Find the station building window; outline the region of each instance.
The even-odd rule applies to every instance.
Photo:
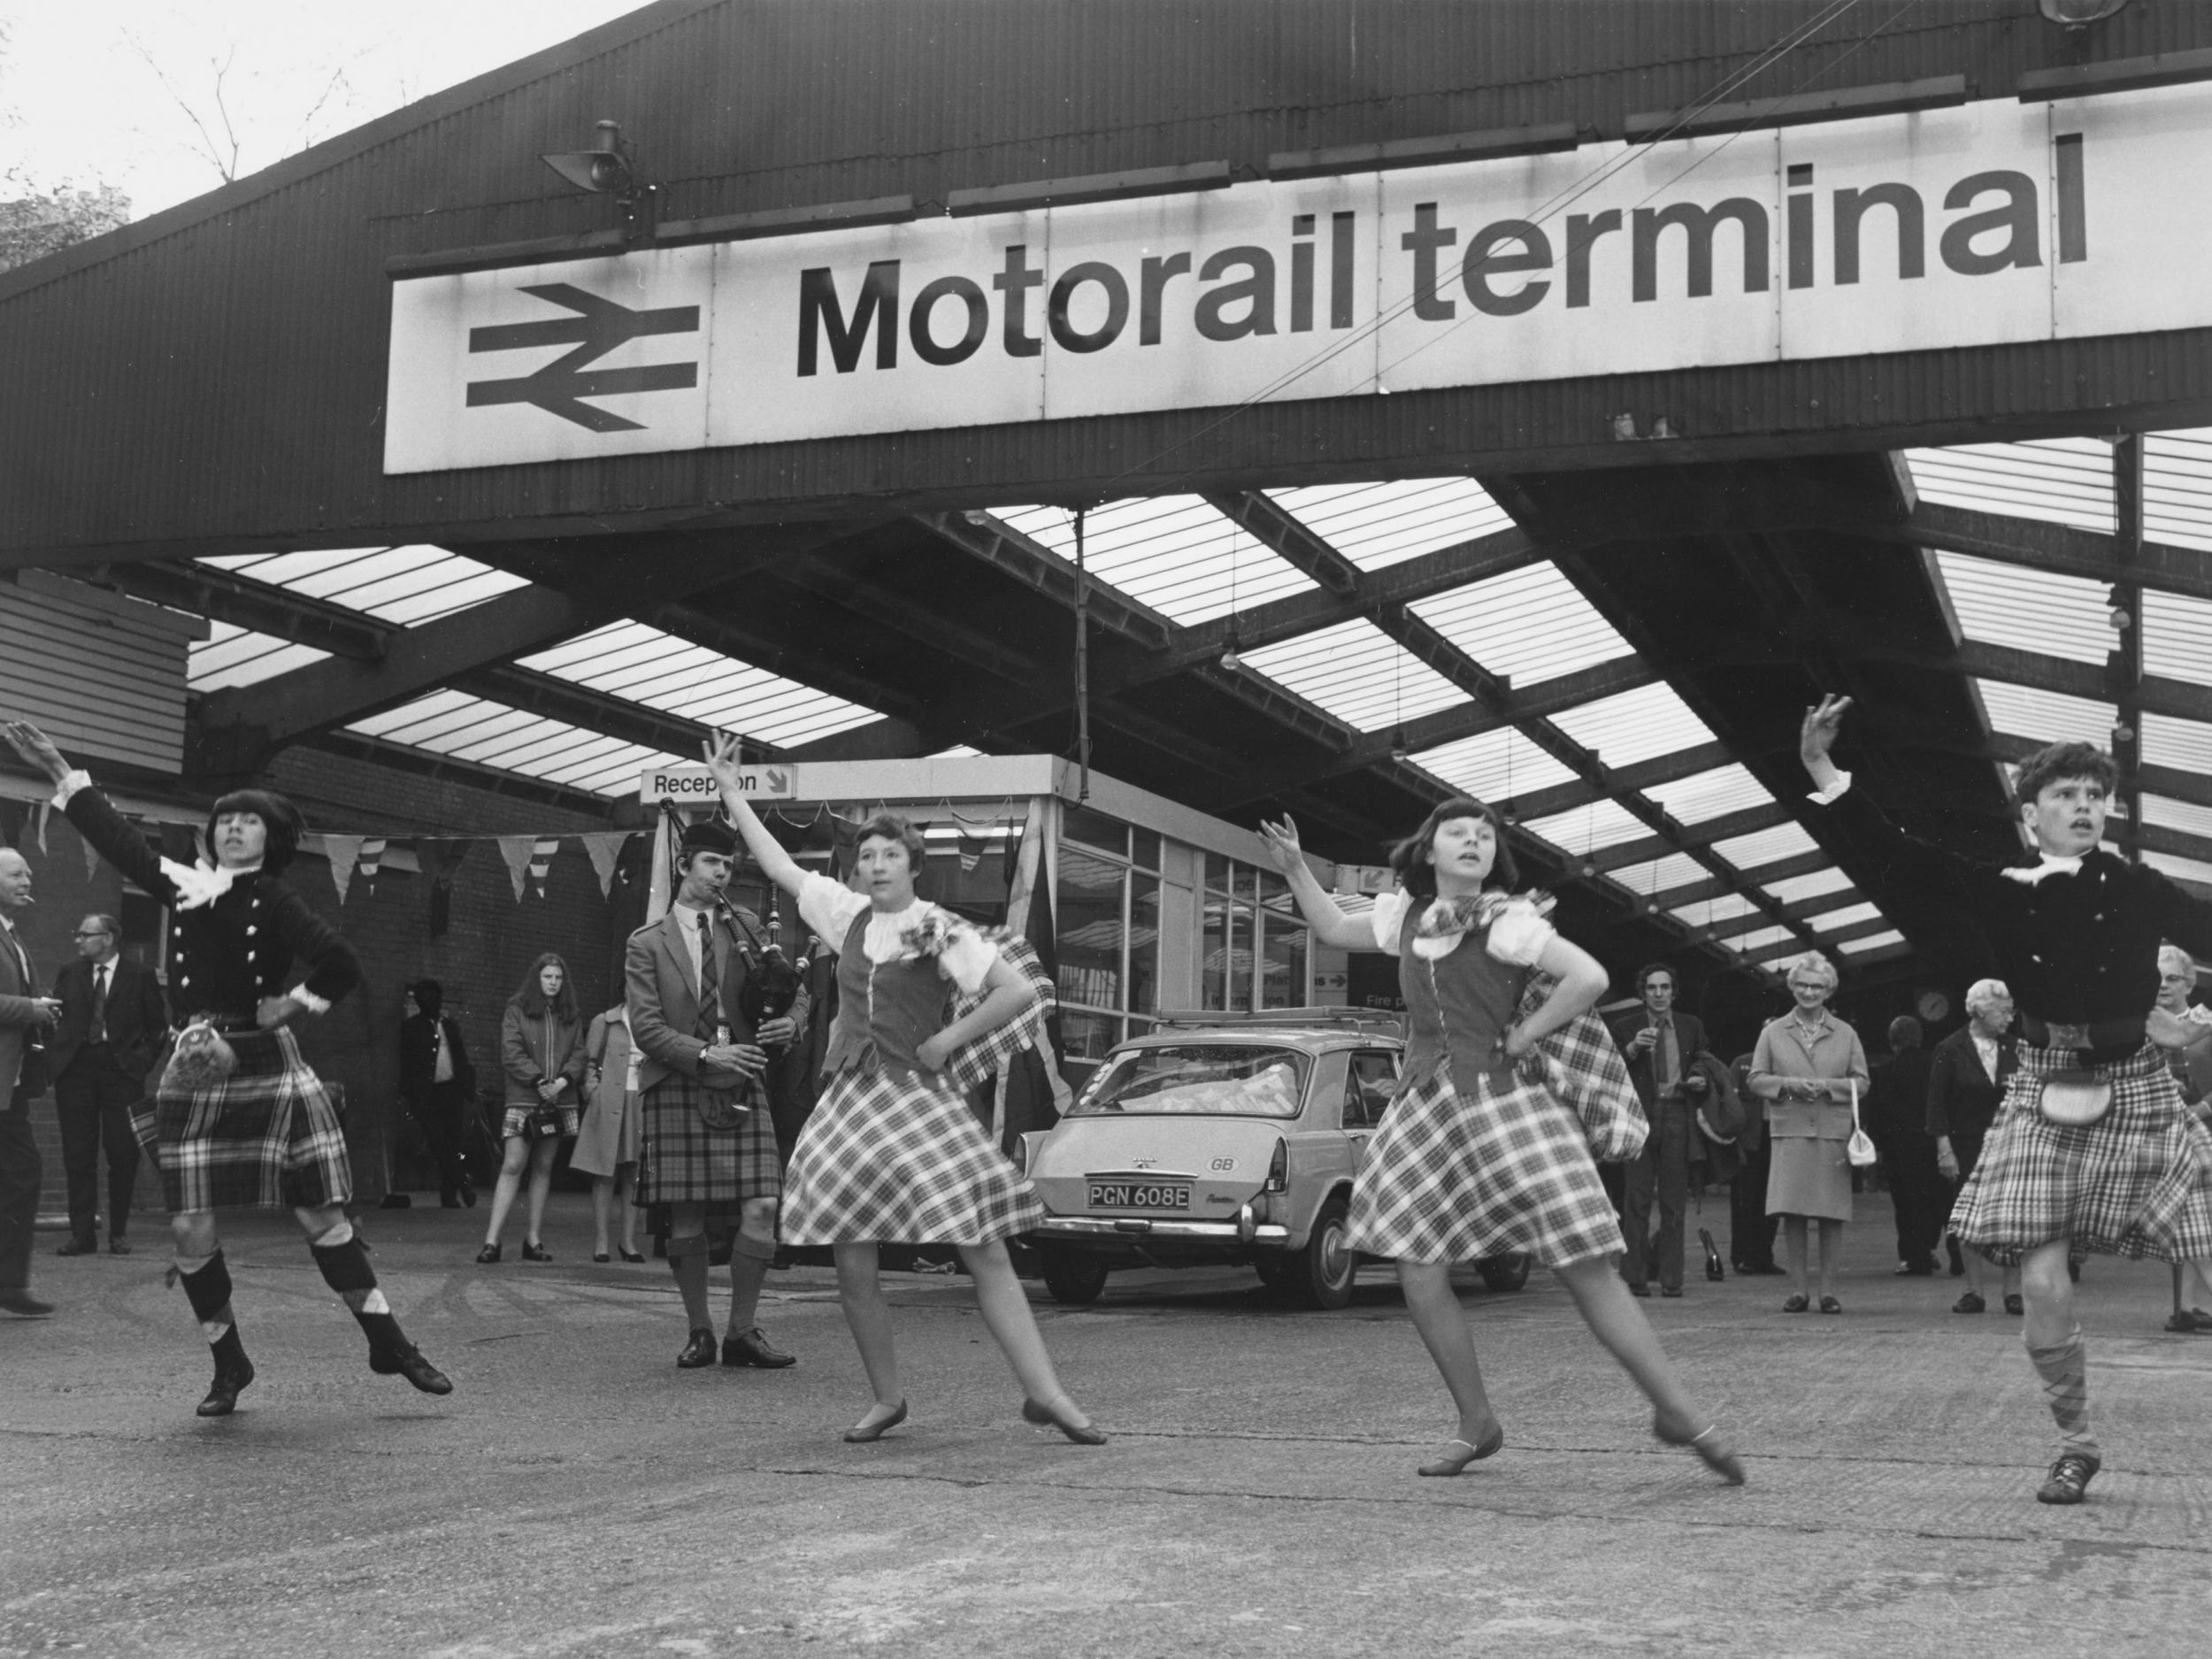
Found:
[[[1161,836],[1071,804],[1064,809],[1058,864],[1056,920],[1061,1029],[1066,1059],[1095,1062],[1125,1035],[1148,1028],[1158,1013],[1161,942]]]

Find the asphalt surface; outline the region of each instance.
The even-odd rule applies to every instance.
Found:
[[[1647,1411],[1544,1274],[1514,1295],[1464,1288],[1509,1443],[1456,1481],[1414,1478],[1452,1427],[1448,1404],[1384,1269],[1338,1314],[1285,1308],[1240,1271],[1118,1275],[1094,1308],[1062,1310],[1032,1287],[1056,1362],[1112,1443],[1084,1450],[1019,1423],[1019,1394],[956,1277],[890,1276],[914,1417],[876,1447],[841,1443],[867,1397],[826,1269],[772,1274],[764,1325],[802,1363],[784,1372],[675,1371],[683,1321],[663,1264],[592,1266],[586,1202],[557,1196],[549,1265],[472,1265],[483,1212],[373,1211],[367,1228],[396,1308],[457,1390],[435,1400],[368,1371],[359,1335],[280,1218],[242,1216],[228,1227],[242,1330],[262,1372],[232,1419],[197,1420],[206,1352],[150,1237],[132,1258],[38,1259],[38,1290],[63,1305],[52,1320],[0,1322],[0,1655],[748,1655],[785,1654],[1209,1655],[1640,1653],[2108,1655],[2204,1652],[2212,1340],[2161,1334],[2170,1289],[2162,1264],[2092,1261],[2083,1301],[2106,1469],[2078,1509],[2032,1502],[2053,1437],[2012,1318],[1950,1315],[1957,1281],[1892,1279],[1885,1200],[1862,1198],[1839,1318],[1781,1314],[1784,1280],[1733,1279],[1647,1305],[1680,1366],[1747,1456],[1752,1484],[1734,1491],[1648,1434]]]

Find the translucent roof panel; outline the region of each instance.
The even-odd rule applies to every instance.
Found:
[[[1311,487],[1266,492],[1269,497],[1359,568],[1370,571],[1508,528],[1513,521],[1473,480],[1462,477]]]
[[[1202,622],[1294,593],[1311,590],[1317,585],[1194,495],[1112,502],[1089,511],[1085,524],[1085,565],[1090,574],[1183,626]],[[1067,560],[1075,558],[1073,514],[1055,505],[992,509],[994,515]]]
[[[1793,940],[1796,936],[1793,929],[1780,926],[1773,926],[1723,941],[1724,948],[1740,954],[1755,951]]]
[[[610,625],[520,660],[520,665],[657,710],[783,747],[795,746],[879,718],[874,711],[635,622],[623,621]]]
[[[2184,831],[2212,839],[2212,808],[2147,793],[2142,798],[2143,819],[2146,824]]]
[[[1656,684],[1585,704],[1554,717],[1554,723],[1577,742],[1595,752],[1601,764],[1617,768],[1715,741],[1712,733],[1669,686]]]
[[[1641,793],[1681,824],[1693,825],[1771,802],[1775,797],[1742,766],[1732,764],[1649,787]]]
[[[1763,884],[1763,891],[1783,903],[1798,903],[1824,895],[1846,892],[1853,887],[1852,879],[1839,869],[1832,868]]]
[[[1709,879],[1712,872],[1686,854],[1671,854],[1650,862],[1621,866],[1609,872],[1610,878],[1636,892],[1648,895],[1672,890]]]
[[[1878,906],[1871,902],[1863,902],[1820,915],[1810,919],[1810,926],[1819,932],[1831,932],[1878,918],[1881,913]]]
[[[2147,673],[2188,680],[2201,685],[2212,684],[2212,602],[2155,590],[2144,591],[2144,656]]]
[[[2114,644],[2106,584],[1940,551],[1936,557],[1963,633],[1968,638],[2102,664]]]
[[[1704,928],[1729,925],[1754,913],[1756,908],[1742,895],[1728,894],[1671,910],[1668,913],[1692,928]]]
[[[1817,850],[1816,842],[1800,824],[1790,823],[1714,843],[1713,851],[1740,870],[1750,870]]]
[[[2198,722],[2146,712],[2140,719],[2142,759],[2147,763],[2186,769],[2203,775],[2212,775],[2212,727]]]
[[[1571,855],[1580,855],[1643,838],[1654,833],[1617,802],[1608,799],[1524,824],[1525,829]]]
[[[1487,670],[1523,687],[1632,654],[1632,649],[1555,565],[1544,564],[1526,567],[1417,603],[1410,609]]]
[[[634,791],[639,772],[652,766],[682,763],[682,757],[613,739],[457,692],[442,691],[352,724],[350,730],[435,753],[600,794],[618,796]]]
[[[2095,438],[2064,438],[2032,442],[1909,450],[1906,453],[1915,486],[1922,498],[1935,503],[2110,533],[2112,527],[2111,445]]]
[[[1906,937],[1901,932],[1892,930],[1862,938],[1839,942],[1836,948],[1847,956],[1857,956],[1868,952],[1903,944]]]
[[[2144,531],[2150,541],[2212,549],[2212,428],[2147,434],[2145,447]]]
[[[1573,781],[1576,773],[1515,728],[1502,727],[1412,756],[1413,763],[1453,788],[1486,801],[1507,802],[1520,794]]]
[[[1409,654],[1369,620],[1356,619],[1242,654],[1243,664],[1363,732],[1383,732],[1426,713],[1467,701],[1467,694]]]
[[[1978,680],[1973,682],[1979,690],[1993,731],[2040,742],[2078,740],[2108,747],[2116,712],[2112,705],[1998,681]]]
[[[191,690],[208,691],[247,686],[325,658],[328,653],[211,619],[209,637],[189,642],[187,684]]]
[[[460,611],[527,584],[526,580],[441,549],[419,545],[368,549],[326,550],[211,557],[199,562],[403,626],[414,626]]]

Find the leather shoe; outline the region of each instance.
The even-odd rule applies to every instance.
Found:
[[[1986,1311],[1985,1299],[1978,1293],[1969,1291],[1962,1294],[1951,1309],[1953,1312],[1962,1314],[1980,1314]]]
[[[1663,1298],[1678,1299],[1683,1296],[1684,1292],[1680,1286],[1670,1287],[1663,1286],[1660,1290],[1659,1294]]]
[[[2037,1500],[2045,1504],[2074,1505],[2084,1502],[2086,1486],[2101,1468],[2101,1459],[2094,1455],[2076,1452],[2065,1452],[2058,1457],[2036,1494]]]
[[[678,1368],[696,1369],[715,1364],[717,1357],[717,1340],[712,1329],[698,1328],[692,1331],[686,1345],[676,1359]]]
[[[435,1395],[449,1394],[453,1389],[452,1382],[423,1356],[419,1348],[411,1344],[399,1348],[372,1351],[370,1361],[372,1371],[380,1374],[403,1376],[419,1391]]]
[[[2006,1294],[2003,1300],[2004,1310],[2007,1314],[2016,1317],[2023,1316],[2024,1310],[2024,1299],[2019,1293]]]
[[[25,1317],[38,1317],[49,1316],[55,1311],[55,1305],[33,1296],[24,1288],[0,1289],[0,1310]]]
[[[127,1256],[134,1253],[131,1245],[124,1239],[119,1237],[111,1239],[108,1247],[109,1253],[117,1256]]]
[[[1631,1295],[1639,1298],[1648,1299],[1652,1294],[1648,1284],[1641,1284],[1629,1283],[1628,1287]]]
[[[204,1418],[230,1415],[234,1410],[238,1394],[254,1380],[256,1373],[251,1363],[242,1357],[236,1368],[219,1364],[209,1392],[196,1409],[196,1415]]]
[[[1893,1277],[1933,1277],[1935,1270],[1932,1263],[1924,1259],[1921,1261],[1901,1261],[1894,1271]]]
[[[58,1256],[70,1257],[97,1254],[97,1239],[73,1237],[58,1248],[55,1253]]]
[[[774,1348],[768,1341],[760,1327],[754,1326],[734,1335],[724,1338],[720,1351],[720,1363],[726,1367],[740,1368],[783,1369],[796,1363],[795,1356]]]
[[[502,1245],[496,1242],[488,1242],[481,1248],[474,1259],[479,1264],[492,1264],[499,1263],[502,1258]]]
[[[526,1240],[521,1250],[522,1259],[527,1262],[549,1263],[555,1259],[541,1243],[537,1243]]]
[[[1786,1276],[1787,1270],[1776,1263],[1770,1263],[1748,1266],[1739,1270],[1743,1276]]]

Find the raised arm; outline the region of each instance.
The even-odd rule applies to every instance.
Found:
[[[1858,845],[1866,859],[1883,864],[1893,877],[1960,896],[1983,893],[1998,880],[1994,868],[1906,833],[1889,820],[1880,809],[1836,766],[1830,754],[1852,698],[1824,695],[1819,705],[1807,710],[1801,728],[1801,759],[1834,823]]]
[[[765,876],[779,887],[796,896],[801,890],[804,872],[772,836],[743,797],[738,764],[740,740],[735,734],[725,734],[703,747],[705,761],[720,787],[722,799],[751,856]]]
[[[40,729],[27,721],[0,722],[0,733],[27,763],[43,772],[59,792],[63,810],[73,826],[98,853],[129,880],[166,903],[174,901],[174,888],[160,869],[161,855],[142,833],[127,823],[83,773],[75,772],[59,750]],[[68,788],[73,775],[80,787]]]
[[[1370,926],[1357,918],[1347,917],[1331,895],[1325,891],[1304,860],[1294,820],[1286,814],[1280,823],[1263,820],[1258,831],[1271,862],[1285,877],[1299,909],[1320,941],[1345,949],[1373,950],[1378,948]]]

